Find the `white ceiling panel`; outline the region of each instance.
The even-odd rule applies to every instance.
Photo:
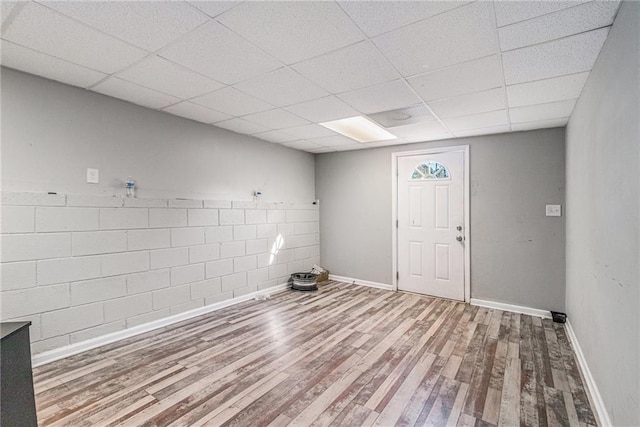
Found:
[[[498,87],[503,84],[502,67],[499,56],[495,55],[468,62],[407,79],[409,83],[425,101],[437,100]]]
[[[176,42],[161,51],[159,55],[226,84],[232,84],[276,69],[282,66],[280,62],[266,54],[233,32],[216,22],[210,22]]]
[[[461,1],[454,0],[450,1],[342,1],[338,3],[370,38],[392,30],[411,24],[461,6],[470,2],[467,1]]]
[[[502,109],[506,108],[505,101],[505,92],[503,88],[498,88],[474,93],[443,100],[430,102],[428,104],[437,116],[441,118],[448,118],[474,114]]]
[[[71,85],[79,86],[85,88],[94,84],[107,76],[106,74],[70,63],[57,58],[34,51],[6,41],[1,41],[0,48],[2,54],[0,63],[4,66],[29,73],[37,75]]]
[[[185,99],[213,91],[224,87],[223,84],[182,67],[167,60],[156,56],[151,56],[118,74],[118,77],[149,88],[178,97]]]
[[[297,137],[297,139],[306,139],[322,137],[327,136],[332,136],[336,135],[336,133],[322,126],[314,124],[307,125],[283,129],[284,132],[293,136]]]
[[[517,107],[530,105],[547,103],[561,100],[578,98],[590,73],[585,72],[560,77],[519,84],[507,87],[507,94],[509,107]]]
[[[280,129],[303,125],[309,123],[308,121],[289,112],[282,109],[275,109],[245,116],[243,118],[250,121],[272,129]]]
[[[396,127],[390,130],[395,136],[409,140],[412,142],[437,138],[447,135],[450,132],[438,122],[431,122],[427,123]]]
[[[290,106],[285,109],[299,116],[314,122],[323,122],[343,118],[356,116],[360,115],[360,113],[339,99],[333,96],[326,97]]]
[[[332,135],[334,136],[329,136],[317,138],[309,139],[313,142],[322,146],[329,147],[334,147],[341,146],[352,145],[357,143],[357,141],[347,137],[340,135]]]
[[[233,117],[224,113],[212,110],[190,102],[185,101],[165,108],[162,110],[169,113],[186,118],[205,123],[213,123],[230,119]]]
[[[113,73],[129,65],[147,55],[145,51],[132,46],[73,20],[38,4],[31,2],[22,9],[2,35],[3,39],[67,61],[73,63],[106,73]]]
[[[566,126],[568,122],[568,118],[562,118],[558,119],[544,120],[542,121],[528,122],[513,124],[511,127],[513,131],[525,131],[538,129],[549,128],[561,127]]]
[[[228,120],[219,122],[215,124],[215,126],[223,128],[239,133],[252,135],[253,134],[264,132],[271,129],[240,118],[235,118]]]
[[[503,125],[501,126],[497,126],[485,128],[468,130],[455,131],[454,134],[457,137],[463,137],[485,135],[496,134],[509,132],[511,126],[507,125]]]
[[[286,68],[282,68],[268,74],[257,77],[235,85],[235,87],[274,105],[282,107],[322,97],[328,95],[328,93],[315,84],[291,69]]]
[[[211,17],[216,17],[221,14],[235,6],[239,5],[241,3],[237,1],[219,1],[214,1],[189,1],[189,3]]]
[[[111,77],[95,86],[91,88],[91,90],[153,109],[159,109],[180,101],[180,99],[143,87],[115,77]]]
[[[407,77],[493,54],[498,51],[497,32],[494,21],[492,2],[479,1],[453,10],[409,26],[377,37],[373,40],[383,53],[398,69],[403,75]]]
[[[136,46],[153,52],[207,21],[209,17],[186,3],[177,1],[41,1],[39,2],[62,13]]]
[[[268,131],[260,133],[254,134],[255,137],[274,143],[278,143],[289,142],[300,139],[299,137],[292,136],[287,133],[280,130],[271,130],[273,131]]]
[[[442,120],[448,128],[455,133],[467,130],[479,129],[492,127],[505,126],[509,125],[507,110],[499,110],[490,112],[466,116],[446,119]]]
[[[2,25],[4,25],[7,20],[13,20],[13,19],[27,3],[26,1],[0,1],[0,16]],[[7,21],[7,25],[9,24]]]
[[[221,16],[219,20],[226,26],[285,63],[292,64],[354,43],[363,39],[360,31],[336,3],[332,2],[246,2]]]
[[[539,0],[537,1],[495,1],[495,10],[498,27],[500,27],[540,16],[564,9],[576,6],[592,0],[551,1],[547,0]]]
[[[339,98],[359,111],[368,114],[411,106],[421,102],[423,102],[403,80],[398,80],[337,95]]]
[[[382,83],[400,78],[399,74],[383,55],[367,40],[324,55],[297,64],[292,67],[301,74],[333,94]]]
[[[307,150],[323,148],[323,147],[319,145],[309,141],[303,140],[298,141],[288,142],[282,144],[282,145],[299,150]]]
[[[240,116],[268,110],[273,108],[273,106],[265,102],[231,87],[228,87],[223,89],[191,99],[191,101],[206,107],[234,116]]]
[[[593,1],[593,2],[571,8],[505,27],[499,29],[500,44],[502,51],[510,50],[556,39],[611,25],[619,5],[618,1]]]
[[[610,29],[604,28],[554,41],[506,52],[502,56],[506,83],[509,85],[514,84],[588,71],[592,68]]]
[[[510,118],[512,124],[519,123],[557,119],[570,117],[577,99],[570,99],[551,103],[535,105],[523,107],[512,108],[509,110]]]
[[[319,148],[316,148],[304,150],[312,153],[320,154],[323,153],[334,152],[338,151],[334,148],[330,147],[323,147]]]
[[[364,149],[369,148],[366,143],[355,143],[357,144],[346,145],[331,147],[332,148],[336,151],[350,151]],[[390,145],[392,144],[387,144]]]

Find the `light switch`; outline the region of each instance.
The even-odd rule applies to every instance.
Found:
[[[99,169],[87,168],[87,183],[98,184],[99,182]]]
[[[561,215],[561,205],[546,205],[546,216],[551,217],[560,217]]]

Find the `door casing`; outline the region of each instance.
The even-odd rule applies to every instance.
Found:
[[[458,146],[453,146],[398,152],[392,153],[392,222],[391,226],[392,230],[392,283],[394,291],[398,291],[398,231],[397,227],[398,215],[398,158],[409,156],[434,154],[450,152],[464,152],[464,176],[463,180],[464,188],[464,227],[465,231],[464,260],[464,302],[470,302],[471,286],[471,271],[470,255],[471,239],[470,216],[470,202],[469,145],[460,145]]]

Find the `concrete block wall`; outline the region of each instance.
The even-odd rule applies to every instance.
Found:
[[[65,346],[284,283],[292,272],[308,270],[319,261],[319,214],[317,205],[305,204],[194,200],[134,199],[93,196],[3,192],[1,200],[0,321],[29,320],[33,322],[31,333],[33,354]]]

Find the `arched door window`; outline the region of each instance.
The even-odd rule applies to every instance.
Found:
[[[428,180],[436,180],[451,179],[450,174],[447,168],[443,165],[437,162],[433,161],[429,161],[424,163],[419,164],[413,171],[410,178],[411,181]]]

